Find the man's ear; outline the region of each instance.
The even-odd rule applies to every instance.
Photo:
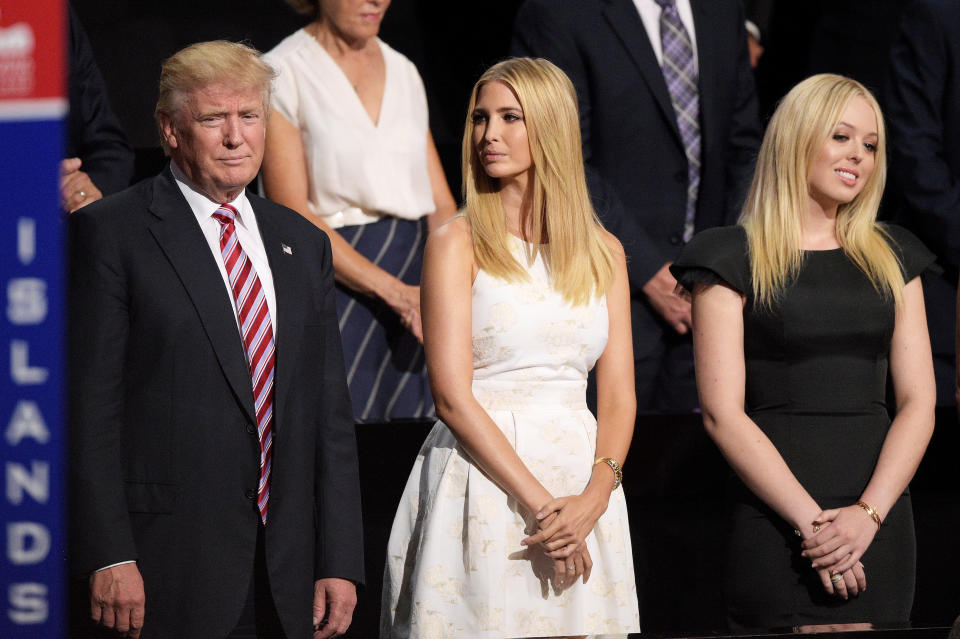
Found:
[[[163,136],[169,148],[173,149],[178,148],[179,136],[174,120],[170,116],[170,115],[162,112],[159,116],[160,123]]]

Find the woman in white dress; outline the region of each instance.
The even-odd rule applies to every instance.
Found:
[[[607,636],[639,631],[639,618],[627,513],[619,478],[633,432],[635,405],[627,275],[623,248],[599,223],[589,201],[584,176],[575,92],[564,73],[547,61],[519,58],[498,63],[480,78],[471,97],[463,143],[463,166],[466,200],[465,212],[431,234],[426,246],[422,288],[423,327],[429,374],[439,419],[417,457],[394,522],[385,570],[381,636],[392,638],[471,638]],[[596,363],[598,418],[592,415],[584,403],[587,373]]]
[[[355,418],[361,422],[433,416],[422,348],[419,289],[423,244],[428,229],[450,218],[457,211],[429,130],[426,95],[422,81],[413,63],[376,36],[390,0],[287,0],[290,5],[315,19],[279,43],[264,59],[279,72],[273,87],[263,167],[263,184],[268,197],[301,213],[330,236],[337,283],[337,304],[348,380]]]

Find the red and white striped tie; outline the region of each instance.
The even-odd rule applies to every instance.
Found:
[[[240,326],[251,376],[260,446],[260,464],[258,494],[258,507],[262,521],[266,525],[271,470],[272,444],[274,361],[274,339],[269,311],[261,284],[253,265],[245,253],[238,240],[235,227],[236,208],[225,202],[212,216],[221,224],[219,241],[223,260],[233,292]]]

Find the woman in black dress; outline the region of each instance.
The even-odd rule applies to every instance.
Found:
[[[935,388],[919,273],[932,264],[934,256],[908,231],[875,222],[885,179],[884,127],[877,101],[860,83],[837,75],[817,75],[802,82],[786,96],[772,118],[760,150],[757,170],[738,226],[708,230],[694,237],[672,269],[682,286],[692,293],[696,372],[705,426],[736,474],[730,489],[730,523],[724,583],[728,619],[733,630],[848,623],[896,624],[908,621],[914,592],[915,542],[908,486],[933,432]],[[896,414],[891,423],[885,399],[889,369]]]

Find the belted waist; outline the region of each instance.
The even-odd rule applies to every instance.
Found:
[[[351,226],[367,224],[378,221],[386,216],[378,212],[357,207],[347,207],[343,209],[330,214],[322,214],[318,216],[332,228],[338,228],[346,226]]]
[[[532,379],[504,380],[486,379],[474,379],[472,385],[473,395],[486,410],[513,410],[586,409],[586,380],[558,380],[540,381]]]

